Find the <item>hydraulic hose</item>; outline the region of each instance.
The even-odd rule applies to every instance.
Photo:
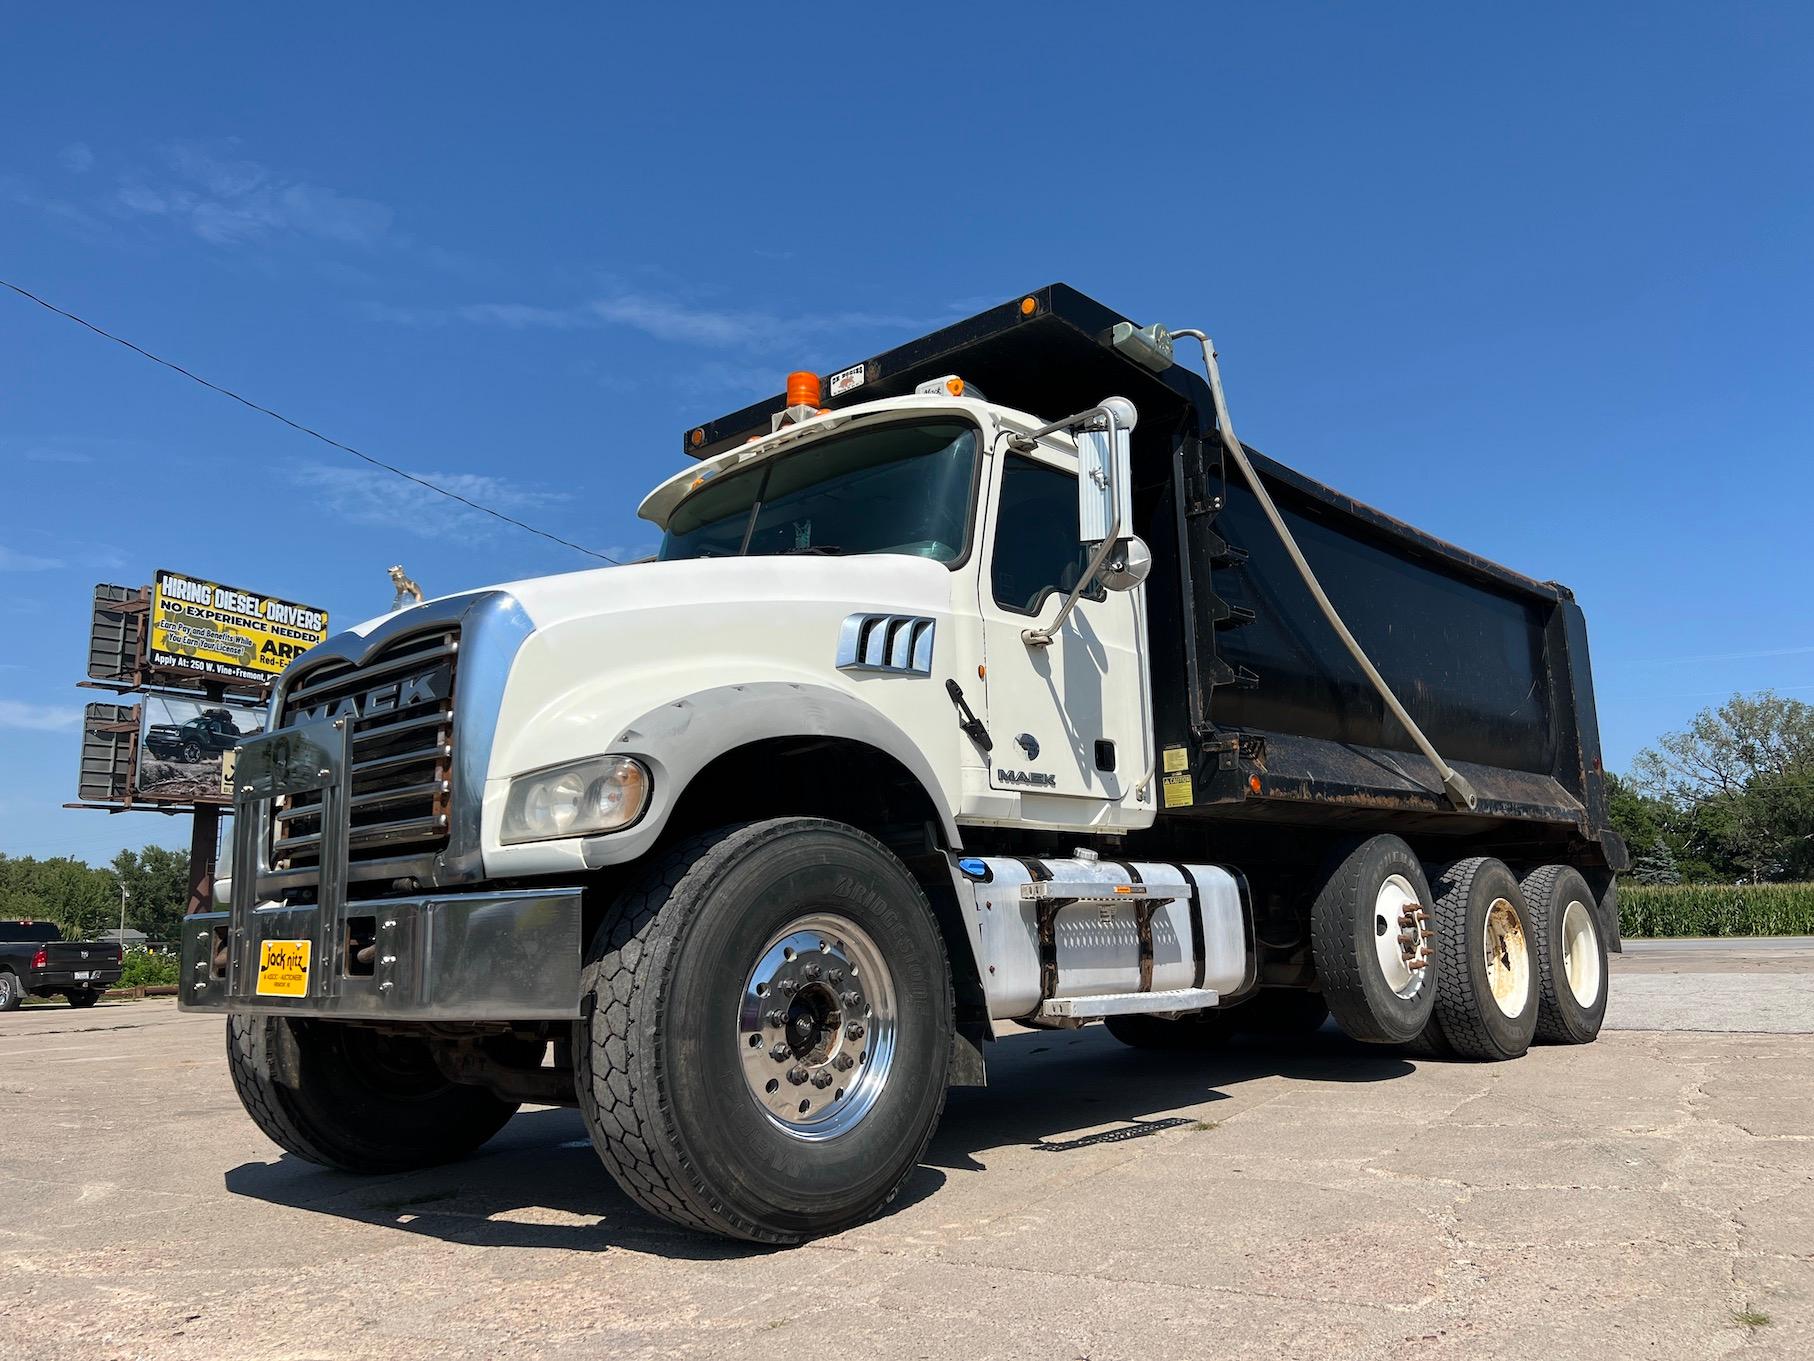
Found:
[[[1320,610],[1394,717],[1398,720],[1437,772],[1449,800],[1457,808],[1471,811],[1477,806],[1478,796],[1471,784],[1448,764],[1418,726],[1356,640],[1325,593],[1313,571],[1235,435],[1225,399],[1213,344],[1202,330],[1184,329],[1171,332],[1172,336],[1194,338],[1201,344],[1218,427],[1224,447],[1253,493]]]

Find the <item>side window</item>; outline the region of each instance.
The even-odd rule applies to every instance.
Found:
[[[1076,584],[1089,560],[1089,550],[1079,542],[1076,476],[1018,454],[1009,454],[1004,462],[991,577],[993,600],[1004,609],[1035,616],[1051,592],[1066,593]]]

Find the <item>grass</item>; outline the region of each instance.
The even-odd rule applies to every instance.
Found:
[[[1215,1130],[1219,1127],[1220,1121],[1197,1120],[1192,1125],[1192,1129],[1198,1132],[1207,1132]]]
[[[1769,1325],[1772,1321],[1770,1316],[1748,1306],[1742,1310],[1734,1311],[1731,1316],[1736,1324],[1753,1329]]]
[[[1619,883],[1621,935],[1633,938],[1768,936],[1814,935],[1814,883],[1796,883],[1749,885],[1697,884],[1669,885],[1642,885],[1626,881]]]

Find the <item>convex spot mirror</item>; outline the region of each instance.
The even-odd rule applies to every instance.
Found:
[[[1152,568],[1152,556],[1147,545],[1138,536],[1131,536],[1120,541],[1098,575],[1101,584],[1109,590],[1119,592],[1132,590],[1146,580]]]

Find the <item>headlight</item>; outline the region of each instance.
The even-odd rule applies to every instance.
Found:
[[[628,756],[603,756],[527,774],[513,779],[506,805],[501,838],[506,844],[609,832],[630,825],[640,816],[647,802],[650,778],[642,764]]]

